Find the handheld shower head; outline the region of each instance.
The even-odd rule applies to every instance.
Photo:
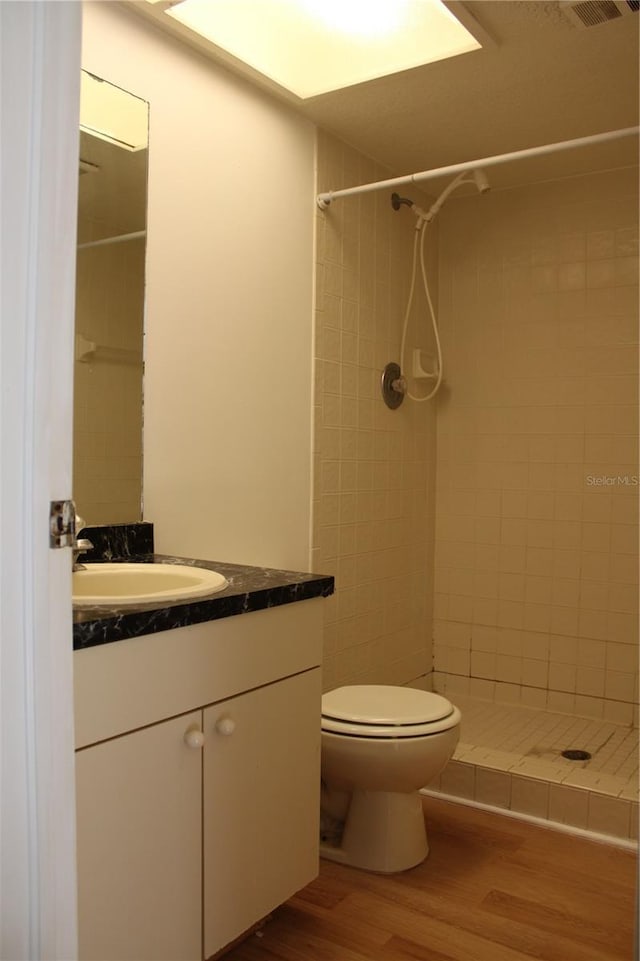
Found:
[[[475,168],[471,171],[477,188],[480,193],[488,192],[491,188],[485,173],[481,168]]]
[[[488,192],[491,188],[487,178],[483,170],[479,168],[475,168],[470,171],[473,179],[467,175],[467,171],[462,172],[445,188],[429,210],[425,219],[428,224],[432,221],[450,194],[461,184],[474,182],[479,192],[484,193]]]

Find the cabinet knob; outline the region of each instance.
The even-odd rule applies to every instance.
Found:
[[[187,730],[184,736],[184,741],[189,748],[200,749],[203,747],[205,738],[203,732],[197,729],[191,729]]]
[[[222,717],[216,722],[215,727],[218,734],[225,736],[230,736],[234,732],[236,725],[235,721],[228,717]]]

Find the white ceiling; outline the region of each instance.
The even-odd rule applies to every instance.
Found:
[[[640,13],[590,28],[576,28],[562,13],[556,0],[468,0],[463,4],[495,42],[475,52],[312,98],[296,105],[305,116],[369,156],[388,166],[393,175],[402,175],[455,163],[631,126],[639,123],[638,74]],[[494,187],[554,178],[597,169],[604,169],[638,163],[638,137],[491,168],[490,179]],[[150,4],[134,4],[143,15],[154,11]]]

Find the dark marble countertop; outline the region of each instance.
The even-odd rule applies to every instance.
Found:
[[[108,607],[75,608],[73,615],[73,649],[78,650],[94,646],[278,606],[317,597],[330,596],[334,590],[334,577],[239,565],[222,562],[175,557],[150,553],[134,556],[121,557],[122,561],[141,563],[168,563],[200,567],[217,571],[225,576],[229,583],[225,590],[189,601],[162,601],[161,607],[155,602],[120,608]]]

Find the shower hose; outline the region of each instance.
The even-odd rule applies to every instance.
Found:
[[[400,358],[400,366],[404,365],[407,332],[410,313],[413,302],[417,269],[417,263],[419,258],[422,279],[435,340],[437,355],[437,377],[436,382],[431,391],[423,396],[415,396],[407,386],[406,394],[409,398],[417,402],[427,401],[434,397],[441,385],[443,374],[443,364],[442,353],[436,317],[430,294],[424,258],[424,246],[427,229],[427,222],[423,216],[418,216],[414,234],[412,269],[409,294],[403,324]]]

